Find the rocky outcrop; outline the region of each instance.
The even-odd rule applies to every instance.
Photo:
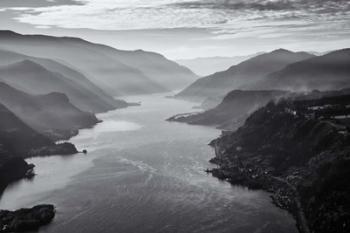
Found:
[[[53,205],[48,205],[39,205],[29,209],[21,209],[14,211],[0,210],[0,232],[26,232],[38,230],[42,226],[43,226],[51,222],[55,215],[55,209]]]
[[[64,143],[60,143],[52,145],[33,149],[29,151],[28,156],[29,157],[40,156],[59,155],[70,155],[78,153],[78,151],[74,145],[70,143],[66,142]]]
[[[243,126],[234,132],[226,132],[219,138],[212,141],[211,145],[215,148],[216,157],[211,161],[219,166],[211,171],[214,176],[232,183],[258,189],[262,189],[272,192],[275,204],[291,212],[296,218],[300,232],[333,233],[344,233],[350,231],[350,186],[348,180],[350,176],[350,142],[349,119],[343,116],[349,115],[350,96],[343,96],[339,102],[339,97],[327,97],[316,100],[284,100],[278,103],[271,103],[255,112],[248,118]]]

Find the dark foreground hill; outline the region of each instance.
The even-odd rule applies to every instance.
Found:
[[[29,209],[25,208],[14,211],[0,210],[0,222],[1,232],[31,232],[36,231],[42,226],[47,224],[51,222],[55,215],[55,209],[53,205],[39,205]]]
[[[303,100],[284,100],[277,103],[272,102],[252,114],[241,128],[233,132],[227,132],[217,139],[211,142],[216,152],[216,157],[211,161],[217,164],[218,168],[211,171],[214,176],[232,183],[246,186],[256,189],[262,189],[272,192],[274,201],[280,207],[289,210],[296,218],[300,232],[333,233],[345,233],[350,231],[350,162],[350,117],[350,95],[338,95],[319,98],[317,99],[303,98]]]

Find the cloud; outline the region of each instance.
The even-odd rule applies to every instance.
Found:
[[[334,11],[337,11],[349,7],[349,0],[194,0],[190,1],[179,1],[171,4],[183,8],[191,8],[204,9],[202,8],[218,9],[229,10],[227,9],[238,10],[247,9],[251,10],[268,11],[293,10],[302,8],[305,10],[318,9],[322,10],[323,9]]]
[[[200,1],[188,1],[175,3],[174,5],[179,7],[188,8],[205,8],[218,9],[229,10],[227,9],[236,10],[245,9],[265,11],[263,10],[279,10],[294,9],[293,1],[279,0],[272,1],[270,0],[244,0],[246,1],[240,0],[202,0]]]
[[[35,25],[40,28],[46,28],[53,27],[71,29],[86,28],[98,30],[134,30],[149,29],[200,28],[210,29],[213,33],[213,39],[222,40],[251,37],[262,38],[268,38],[298,36],[304,33],[329,34],[342,37],[345,32],[350,32],[350,0],[243,0],[132,0],[58,0],[54,1],[34,0],[27,0],[31,2],[40,2],[45,5],[10,7],[6,9],[18,13],[15,18],[18,22]]]
[[[82,3],[81,1],[77,0],[1,0],[0,3],[0,8],[17,7],[39,7],[48,6],[67,5],[81,5]]]
[[[108,30],[126,30],[152,28],[160,28],[207,27],[212,25],[222,24],[226,22],[226,17],[219,12],[208,9],[183,9],[175,7],[168,7],[174,0],[167,0],[163,1],[159,0],[148,1],[132,0],[86,0],[84,5],[68,5],[44,7],[10,8],[9,10],[19,11],[19,15],[16,19],[20,22],[43,26],[53,26],[65,28],[86,28]]]

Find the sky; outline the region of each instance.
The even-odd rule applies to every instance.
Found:
[[[323,52],[342,48],[350,47],[350,0],[211,0],[0,0],[0,29],[13,30],[20,33],[31,34],[43,34],[59,36],[77,36],[94,42],[103,43],[121,49],[131,50],[140,49],[158,52],[171,59],[219,56],[236,56],[247,55],[282,48],[298,51],[312,51]]]

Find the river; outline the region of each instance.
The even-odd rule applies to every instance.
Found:
[[[207,144],[221,133],[217,130],[209,127],[195,126],[165,121],[166,118],[179,113],[192,111],[193,103],[167,98],[165,93],[153,95],[128,97],[128,101],[135,102],[142,101],[141,105],[97,115],[104,121],[91,129],[80,130],[79,135],[69,140],[80,149],[88,149],[88,155],[79,154],[67,157],[57,156],[34,158],[27,161],[36,165],[35,170],[37,175],[31,180],[24,180],[14,183],[6,189],[0,201],[0,209],[14,209],[42,203],[54,203],[57,211],[54,221],[49,225],[40,229],[40,232],[61,233],[65,232],[86,233],[197,233],[262,233],[266,232],[297,233],[295,222],[291,215],[273,205],[268,193],[261,191],[253,191],[220,181],[205,173],[205,169],[211,166],[208,161],[215,153]]]

